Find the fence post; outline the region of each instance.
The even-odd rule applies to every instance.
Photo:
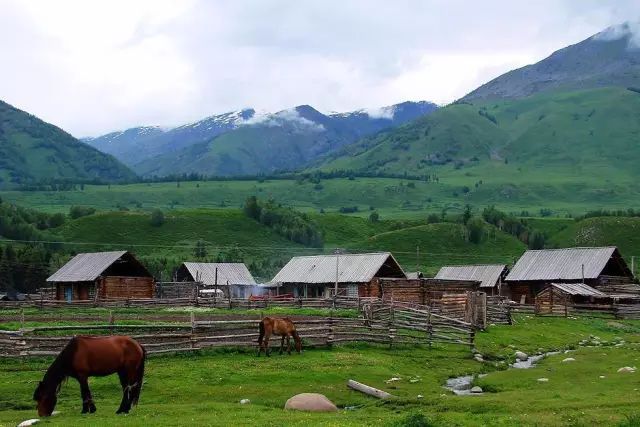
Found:
[[[428,309],[427,322],[428,344],[428,345],[430,349],[432,348],[433,332],[433,327],[431,319],[431,310],[430,308]]]
[[[21,308],[20,313],[20,328],[21,330],[24,329],[25,317],[24,312],[24,308]]]
[[[114,327],[115,321],[114,316],[112,310],[110,310],[109,313],[109,320],[110,330],[110,334],[113,335],[114,331]]]
[[[329,317],[328,321],[329,325],[327,339],[327,345],[330,349],[331,348],[333,343],[334,337],[334,321],[333,317]]]
[[[194,346],[195,339],[196,322],[195,317],[195,312],[192,310],[190,313],[191,334],[190,337],[190,346],[193,350]]]

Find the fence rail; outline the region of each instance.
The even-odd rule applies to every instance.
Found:
[[[196,320],[195,313],[191,312],[189,321],[176,323],[159,323],[139,325],[116,324],[111,316],[109,322],[97,325],[81,325],[24,327],[16,331],[0,331],[0,357],[56,355],[74,334],[108,335],[125,333],[140,341],[147,349],[150,354],[161,354],[171,352],[186,352],[215,347],[257,347],[259,318],[249,318],[234,320]],[[322,317],[296,320],[296,326],[306,346],[330,346],[338,343],[371,342],[392,345],[404,344],[431,346],[438,343],[462,345],[474,348],[475,328],[470,323],[415,308],[399,308],[389,305],[381,305],[374,311],[368,311],[371,315],[367,317],[355,318]],[[279,345],[280,340],[275,338],[269,343],[274,347]]]

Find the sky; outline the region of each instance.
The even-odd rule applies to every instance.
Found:
[[[60,127],[77,137],[92,136],[140,125],[176,126],[219,113],[250,107],[273,112],[307,103],[324,112],[375,108],[409,100],[425,100],[447,104],[506,71],[541,60],[559,48],[576,43],[612,25],[640,19],[640,0],[533,0],[529,1],[403,0],[325,0],[319,1],[263,0],[218,1],[209,0],[0,0],[0,99]]]

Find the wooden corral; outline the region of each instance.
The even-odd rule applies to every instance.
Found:
[[[154,297],[154,278],[144,266],[131,254],[125,251],[112,252],[84,253],[77,255],[46,280],[54,286],[56,299],[65,301],[107,299],[141,299]]]

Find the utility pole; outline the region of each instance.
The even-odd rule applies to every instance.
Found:
[[[340,250],[341,249],[337,248],[333,251],[336,256],[336,272],[335,279],[334,294],[337,298],[338,293],[339,273],[339,260]]]
[[[632,256],[631,259],[631,268],[632,278],[635,278],[635,256]]]

